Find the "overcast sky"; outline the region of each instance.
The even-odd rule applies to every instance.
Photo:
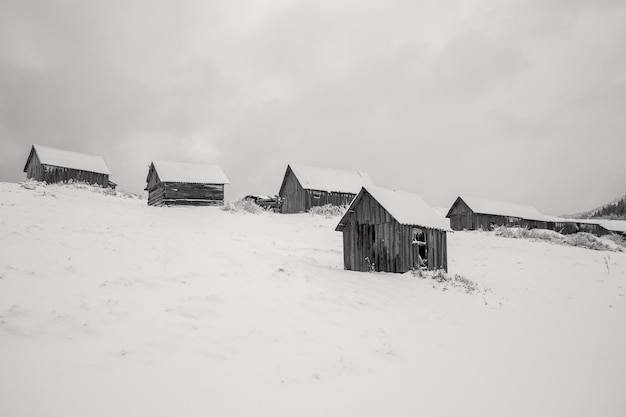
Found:
[[[172,1],[0,0],[0,181],[19,181],[25,178],[23,167],[32,143],[104,156],[120,189],[142,192],[150,160],[172,160],[220,164],[231,180],[226,197],[231,200],[248,193],[277,194],[288,162],[366,171],[378,185],[419,193],[433,206],[449,206],[457,195],[468,195],[533,205],[548,215],[588,210],[626,193],[626,2],[622,0],[476,0],[294,1],[278,0]]]

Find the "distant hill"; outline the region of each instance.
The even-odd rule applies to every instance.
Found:
[[[585,212],[578,213],[565,216],[565,217],[589,219],[596,218],[622,220],[626,220],[626,195],[623,196],[595,209]]]

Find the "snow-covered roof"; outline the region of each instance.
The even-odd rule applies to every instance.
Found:
[[[99,156],[80,153],[52,148],[40,145],[32,145],[41,164],[59,167],[110,175],[111,173],[103,157]],[[24,171],[27,171],[25,166]]]
[[[596,219],[596,222],[609,231],[614,232],[626,233],[626,220],[614,220],[600,219]]]
[[[546,216],[539,212],[535,207],[511,203],[464,196],[459,196],[470,208],[474,213],[496,215],[521,218],[529,220],[544,220]]]
[[[294,174],[304,189],[332,192],[343,192],[357,194],[360,190],[362,186],[373,184],[369,176],[364,172],[305,166],[301,165],[289,165]]]
[[[159,161],[152,161],[161,182],[195,183],[206,184],[229,184],[230,182],[222,170],[219,166],[199,164],[175,162]]]
[[[371,186],[364,186],[352,202],[348,210],[340,222],[338,229],[345,223],[344,221],[358,203],[364,192],[368,193],[397,221],[401,224],[419,226],[447,231],[451,231],[447,219],[435,213],[431,207],[419,196],[415,194],[402,191],[387,189],[369,185]]]

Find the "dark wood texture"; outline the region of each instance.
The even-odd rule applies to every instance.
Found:
[[[445,231],[427,228],[416,225],[403,225],[394,219],[369,193],[364,192],[362,198],[351,206],[351,211],[343,228],[344,267],[349,270],[360,271],[379,271],[403,273],[420,266],[419,259],[419,244],[413,242],[413,229],[417,227],[425,231],[426,242],[424,259],[428,270],[443,269],[447,271],[447,237]]]
[[[151,164],[146,181],[148,186],[144,189],[148,191],[148,206],[167,206],[182,205],[205,206],[220,206],[224,204],[224,184],[183,183],[169,182],[161,182],[155,169],[153,164]]]
[[[79,181],[94,185],[98,185],[105,188],[110,187],[112,183],[108,180],[110,175],[80,170],[41,164],[36,152],[33,147],[29,156],[25,169],[28,179],[50,183],[57,183],[71,181]]]
[[[309,211],[312,207],[321,206],[328,204],[339,206],[350,204],[356,194],[351,193],[331,192],[320,190],[304,189],[289,166],[288,167],[279,194],[282,201],[280,212],[285,214],[290,213],[299,213]]]

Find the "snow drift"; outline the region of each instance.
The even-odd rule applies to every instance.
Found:
[[[0,182],[0,416],[111,416],[115,415],[186,416],[349,416],[481,415],[486,416],[624,416],[626,408],[626,255],[495,236],[491,233],[459,232],[448,235],[450,272],[475,282],[483,290],[471,292],[408,274],[361,273],[342,270],[341,234],[334,231],[337,219],[320,216],[230,212],[211,207],[153,208],[141,200],[65,186],[35,186],[29,189]]]

